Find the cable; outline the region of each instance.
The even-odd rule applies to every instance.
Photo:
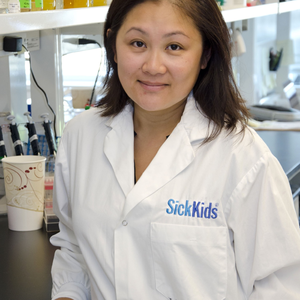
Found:
[[[90,96],[89,106],[91,106],[93,102],[93,99],[97,83],[98,79],[102,64],[102,50],[101,52],[100,63],[97,73],[92,91],[91,98]],[[97,44],[101,50],[102,47],[101,47],[100,43],[99,43],[95,40],[87,39],[83,38],[79,38],[78,40],[78,44],[80,45],[93,44]]]
[[[97,74],[93,88],[90,101],[90,106],[92,105],[93,101],[94,94],[98,80],[99,74],[101,69],[103,58],[102,51],[101,51],[100,62],[99,67],[97,73]],[[98,43],[97,43],[100,49],[101,50],[101,45]]]
[[[22,47],[27,51],[29,55],[29,59],[30,69],[31,75],[37,87],[41,90],[45,97],[46,101],[46,103],[53,114],[54,117],[53,122],[54,132],[55,136],[55,140],[57,140],[56,123],[56,115],[52,107],[51,107],[46,93],[40,86],[37,82],[33,72],[31,62],[31,57],[30,52],[22,43]]]

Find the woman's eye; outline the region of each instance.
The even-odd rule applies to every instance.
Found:
[[[142,42],[140,41],[136,41],[132,43],[134,46],[140,48],[145,46],[146,45]]]
[[[173,44],[172,44],[166,48],[169,49],[173,51],[179,50],[182,49],[179,45]]]

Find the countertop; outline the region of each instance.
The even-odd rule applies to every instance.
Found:
[[[7,215],[0,215],[0,300],[50,300],[52,284],[51,275],[51,267],[54,254],[56,248],[50,244],[49,239],[51,235],[42,229],[41,230],[22,232],[12,231],[8,229],[7,219]]]

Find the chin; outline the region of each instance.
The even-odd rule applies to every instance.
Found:
[[[136,98],[137,99],[132,101],[142,109],[146,111],[158,111],[166,109],[172,106],[174,103],[166,101],[166,97],[153,97],[153,95],[150,96],[152,97],[147,97],[147,95],[143,95],[140,97],[136,97]],[[133,99],[135,99],[134,98],[130,98]]]
[[[137,105],[142,109],[146,111],[152,112],[156,111],[160,111],[165,109],[169,107],[169,106],[158,103],[145,103],[135,102],[136,106]]]

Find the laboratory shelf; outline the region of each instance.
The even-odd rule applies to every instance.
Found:
[[[67,9],[63,9],[50,11],[39,11],[14,14],[10,14],[0,15],[0,35],[17,33],[40,30],[71,27],[101,23],[105,21],[107,12],[109,7],[107,6],[101,6],[101,7]],[[254,18],[282,13],[300,9],[300,0],[293,0],[295,1],[290,1],[278,3],[272,3],[250,7],[231,9],[221,11],[226,22],[231,22]]]
[[[248,19],[265,16],[269,15],[273,15],[278,13],[278,3],[269,3],[271,4],[267,4],[249,7],[239,8],[227,10],[223,10],[222,13],[226,23]]]
[[[288,12],[300,9],[300,0],[292,0],[294,1],[281,2],[279,3],[279,7],[278,12],[279,14]]]
[[[63,9],[59,10],[26,12],[22,13],[0,15],[0,34],[7,34],[50,29],[61,28],[101,23],[105,21],[108,9],[108,6],[100,6],[102,7],[85,8]]]

